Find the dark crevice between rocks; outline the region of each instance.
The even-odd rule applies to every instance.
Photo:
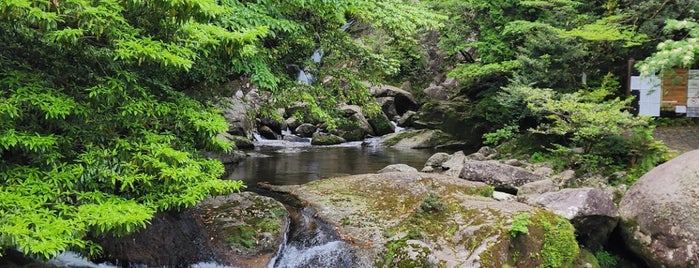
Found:
[[[620,223],[612,232],[608,240],[603,246],[605,250],[613,255],[620,257],[620,262],[614,267],[629,268],[650,268],[643,259],[631,251],[626,245],[623,236]]]

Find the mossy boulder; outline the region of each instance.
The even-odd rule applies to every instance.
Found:
[[[315,132],[312,136],[311,144],[314,145],[333,145],[343,143],[347,141],[343,138],[329,133],[319,132]]]
[[[284,240],[285,234],[289,224],[289,214],[282,204],[271,198],[248,192],[210,198],[195,206],[179,212],[175,211],[158,213],[147,228],[136,233],[117,238],[109,236],[95,240],[104,247],[102,257],[98,261],[139,264],[155,267],[168,266],[176,267],[187,266],[202,262],[210,262],[237,267],[266,267],[276,254]]]
[[[479,182],[472,182],[438,174],[420,173],[392,173],[358,175],[320,180],[297,186],[274,186],[274,190],[290,193],[317,211],[316,215],[326,222],[335,225],[340,237],[356,246],[361,259],[378,267],[570,267],[579,252],[572,225],[565,219],[547,211],[516,202],[499,202],[492,199],[493,187]],[[517,215],[527,215],[525,219],[516,219]]]

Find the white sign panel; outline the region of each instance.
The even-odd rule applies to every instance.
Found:
[[[639,95],[639,115],[656,116],[660,116],[661,98],[661,90],[660,86],[661,84],[660,80],[656,77],[647,77],[631,76],[631,90],[638,90],[640,94]]]
[[[688,71],[688,95],[687,106],[690,107],[699,107],[699,70],[695,69],[693,69]]]

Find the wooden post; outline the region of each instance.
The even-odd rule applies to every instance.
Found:
[[[631,58],[630,58],[627,63],[627,82],[626,93],[627,97],[631,95],[631,78],[633,73],[632,69],[633,70],[635,63],[635,59]]]

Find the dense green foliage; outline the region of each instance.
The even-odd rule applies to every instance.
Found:
[[[409,40],[418,30],[437,26],[439,17],[429,13],[419,5],[406,5],[400,0],[372,1],[343,0],[327,1],[277,1],[191,0],[181,1],[55,0],[51,1],[9,0],[0,2],[0,183],[0,249],[17,248],[26,254],[47,258],[69,249],[96,253],[100,248],[85,238],[105,233],[124,234],[145,226],[156,211],[187,207],[210,195],[230,193],[244,187],[241,182],[218,180],[224,170],[220,162],[202,158],[199,150],[228,151],[233,145],[216,138],[217,134],[227,130],[227,123],[212,106],[220,92],[218,85],[240,77],[247,77],[263,91],[271,93],[270,107],[302,101],[308,102],[312,115],[329,118],[331,107],[341,102],[364,104],[368,101],[367,89],[357,81],[397,72],[398,60],[381,53],[375,53],[340,28],[349,19],[373,29],[382,29],[396,40]],[[298,86],[295,81],[297,71],[287,69],[294,64],[308,67],[320,77],[332,75],[334,79],[325,80],[322,86]],[[325,51],[324,62],[331,66],[342,63],[353,67],[324,69],[320,73],[306,60],[318,46]]]

